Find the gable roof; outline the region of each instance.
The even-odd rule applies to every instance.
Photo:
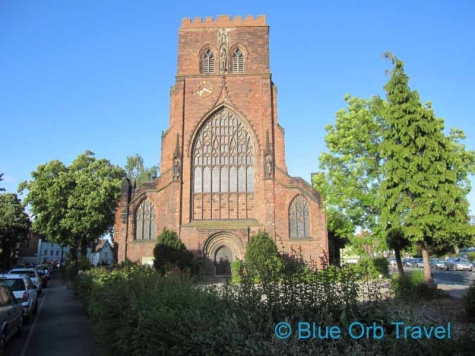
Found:
[[[106,244],[110,244],[109,243],[107,239],[102,239],[104,240],[100,240],[98,244],[96,245],[95,250],[96,253],[101,251],[106,245]]]

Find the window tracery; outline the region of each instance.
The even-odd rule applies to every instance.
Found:
[[[307,238],[311,237],[310,230],[310,216],[309,205],[306,199],[303,196],[299,195],[294,198],[290,206],[289,211],[289,222],[290,238]]]
[[[137,207],[136,213],[135,236],[135,240],[154,240],[157,236],[156,215],[155,208],[153,204],[150,200],[146,199]]]

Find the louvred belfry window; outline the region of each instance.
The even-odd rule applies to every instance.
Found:
[[[244,55],[242,51],[238,48],[233,53],[233,73],[243,73],[244,71]]]
[[[193,147],[192,192],[193,219],[247,219],[253,217],[254,183],[254,168],[255,160],[251,135],[236,114],[227,108],[223,108],[208,119],[202,126],[195,139]]]
[[[309,205],[306,199],[303,196],[299,195],[294,198],[290,206],[289,213],[289,220],[290,238],[310,238],[310,218]]]
[[[136,211],[135,240],[155,240],[157,236],[156,229],[157,231],[156,222],[156,215],[155,208],[153,204],[150,200],[146,199],[139,205]]]
[[[214,55],[212,51],[208,49],[203,55],[202,60],[202,73],[207,74],[211,74],[215,72],[215,59]]]

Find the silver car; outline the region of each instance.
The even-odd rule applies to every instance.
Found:
[[[24,320],[27,324],[32,320],[33,316],[37,309],[38,305],[38,298],[37,291],[30,278],[26,275],[12,275],[6,274],[4,275],[0,275],[0,283],[8,286],[13,293],[18,303],[22,303],[23,309]]]
[[[36,269],[34,268],[30,268],[26,269],[13,269],[7,273],[10,274],[14,274],[19,275],[23,274],[28,276],[36,287],[38,295],[41,295],[42,291],[42,280],[40,276],[38,274]]]
[[[4,354],[6,344],[15,334],[21,334],[23,325],[23,310],[22,305],[17,302],[11,291],[6,285],[0,284],[0,355]]]
[[[467,271],[471,270],[472,267],[470,263],[466,260],[462,258],[449,258],[446,262],[446,270],[463,271]]]

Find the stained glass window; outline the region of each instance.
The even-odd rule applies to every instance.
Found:
[[[150,200],[146,199],[139,205],[136,211],[135,239],[140,240],[151,240],[156,238],[157,236],[156,232],[157,228],[156,223],[156,215],[155,208],[153,204]]]
[[[290,238],[310,238],[310,217],[309,206],[307,200],[303,196],[299,195],[294,198],[290,206],[289,213],[289,222]]]
[[[196,194],[200,193],[199,198],[205,200],[204,194],[211,193],[221,195],[220,201],[227,202],[226,196],[230,193],[250,194],[254,192],[254,151],[250,134],[235,113],[225,107],[207,120],[198,133],[193,146],[193,179],[192,185],[195,202]],[[213,207],[213,211],[219,211],[218,216],[231,216],[228,212],[221,214],[220,209],[235,209],[224,203],[217,207]],[[204,215],[200,211],[194,210],[194,219],[202,219]],[[241,196],[239,204],[248,204]],[[200,206],[203,210],[203,204],[195,204]],[[238,218],[248,218],[240,216]]]

